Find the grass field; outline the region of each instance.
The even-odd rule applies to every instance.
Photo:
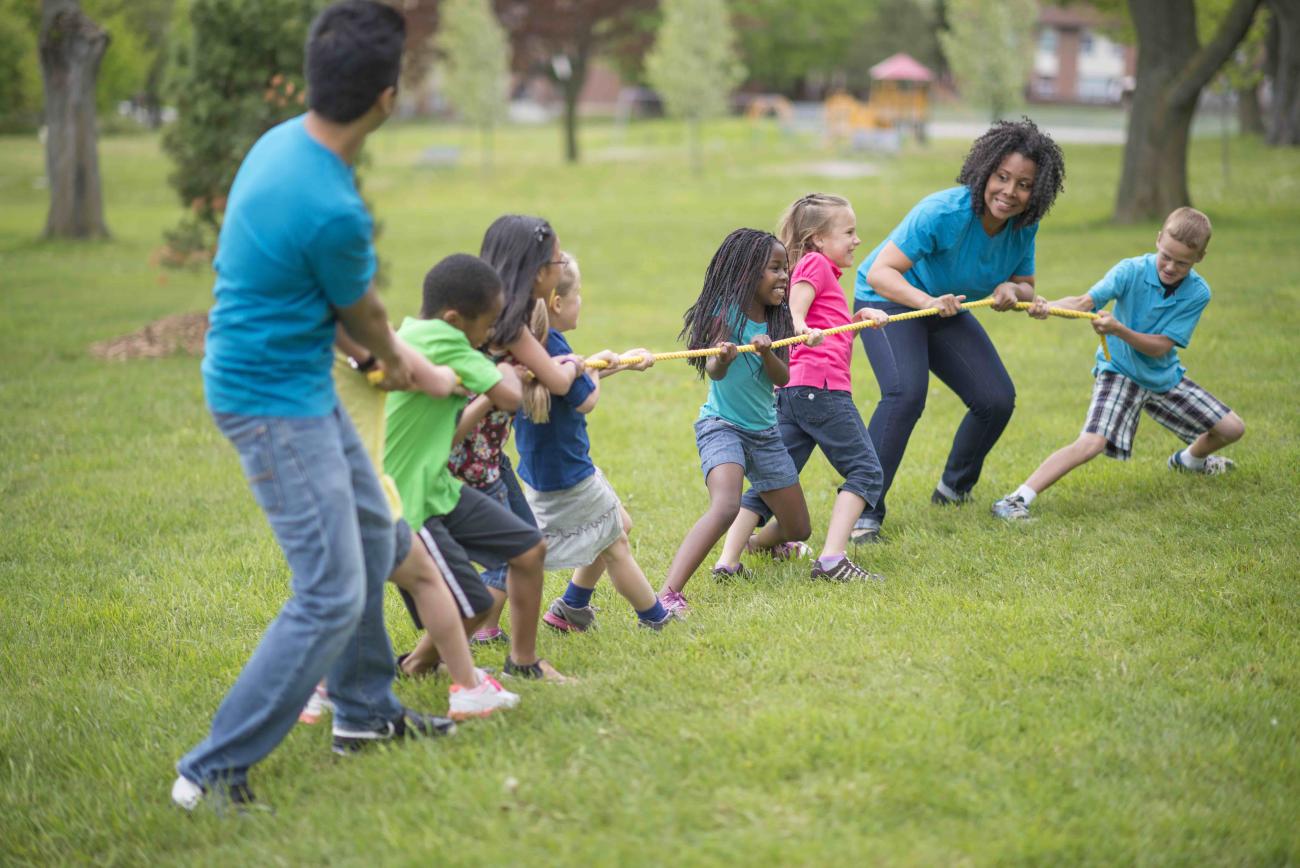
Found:
[[[1097,460],[1039,499],[1033,524],[1001,527],[986,507],[1076,433],[1088,400],[1094,336],[1084,323],[981,313],[1019,387],[1018,409],[967,509],[938,510],[927,503],[962,407],[937,381],[892,493],[886,543],[863,553],[884,587],[813,585],[804,565],[757,565],[754,582],[720,586],[699,574],[689,587],[694,616],[665,635],[645,635],[610,588],[598,590],[603,629],[583,637],[542,636],[542,653],[583,680],[567,687],[523,685],[524,705],[504,718],[464,726],[456,738],[340,761],[328,753],[329,727],[300,728],[252,774],[254,789],[278,811],[243,822],[178,812],[167,799],[175,759],[203,736],[213,710],[285,597],[287,572],[267,526],[205,410],[196,358],[108,364],[89,357],[88,344],[209,303],[209,275],[158,271],[148,257],[179,212],[154,137],[101,142],[112,243],[41,243],[43,155],[34,139],[0,139],[0,863],[397,864],[1295,864],[1300,858],[1300,559],[1297,543],[1300,447],[1295,336],[1300,325],[1300,154],[1234,139],[1231,181],[1224,183],[1217,141],[1194,143],[1191,193],[1216,226],[1202,269],[1216,296],[1183,358],[1195,378],[1236,408],[1249,427],[1228,478],[1183,478],[1163,466],[1176,441],[1146,419],[1130,463]],[[467,131],[396,126],[375,137],[365,185],[385,226],[380,246],[393,278],[385,295],[395,318],[415,311],[422,273],[445,253],[476,250],[484,227],[501,212],[544,213],[583,264],[586,302],[575,348],[670,348],[713,249],[737,225],[771,226],[785,204],[809,190],[835,189],[855,202],[865,254],[921,196],[953,182],[965,143],[943,142],[877,163],[875,176],[840,181],[815,175],[816,164],[843,156],[738,124],[713,131],[705,176],[691,177],[678,127],[659,123],[587,131],[585,164],[563,165],[554,129],[508,129],[498,140],[495,172],[481,169]],[[610,380],[591,422],[594,455],[632,510],[637,557],[657,586],[682,535],[707,504],[690,429],[705,389],[680,362]],[[1157,227],[1108,224],[1121,155],[1112,147],[1067,147],[1068,188],[1039,233],[1039,285],[1050,298],[1083,291],[1116,260],[1150,250]],[[818,457],[803,478],[819,539],[837,481]],[[398,693],[416,708],[446,710],[446,682],[401,682]],[[433,144],[464,148],[459,168],[420,168],[418,155]],[[854,361],[858,406],[869,415],[878,392],[860,351]],[[396,647],[407,648],[415,635],[393,594],[388,618]]]

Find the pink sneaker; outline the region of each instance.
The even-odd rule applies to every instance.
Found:
[[[454,683],[449,689],[450,703],[449,716],[454,720],[459,721],[471,718],[485,718],[500,710],[516,708],[521,698],[516,694],[504,689],[498,681],[480,669],[480,685],[470,689]]]
[[[507,643],[509,640],[507,634],[498,627],[491,627],[478,630],[470,637],[470,643],[476,645],[488,645],[502,643]]]
[[[313,693],[309,698],[307,703],[301,711],[298,719],[301,724],[312,725],[318,723],[325,710],[333,710],[333,704],[329,699],[326,689],[323,684],[318,684]]]
[[[667,611],[679,618],[684,618],[689,611],[688,600],[679,592],[671,589],[667,589],[661,593],[659,598],[660,602]]]

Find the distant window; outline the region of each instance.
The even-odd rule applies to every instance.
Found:
[[[1077,98],[1083,102],[1095,102],[1102,103],[1115,101],[1117,94],[1117,88],[1114,79],[1102,77],[1082,77],[1078,80],[1077,91]]]
[[[1038,47],[1041,51],[1054,54],[1057,50],[1057,31],[1051,27],[1045,27],[1040,31],[1038,41]]]
[[[1033,92],[1035,97],[1046,99],[1056,98],[1057,94],[1057,85],[1055,77],[1041,76],[1037,76],[1033,81]]]
[[[1111,42],[1110,46],[1114,56],[1117,59],[1123,60],[1126,54],[1125,47],[1123,44]]]
[[[1081,34],[1080,41],[1080,50],[1082,54],[1091,54],[1094,49],[1094,37],[1090,32],[1085,31]]]

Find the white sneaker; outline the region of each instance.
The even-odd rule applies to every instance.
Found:
[[[333,711],[333,705],[323,684],[318,684],[313,693],[299,715],[298,719],[299,723],[310,725],[317,724],[326,710]]]
[[[511,709],[516,707],[520,700],[519,695],[504,689],[498,681],[480,670],[480,684],[472,689],[454,683],[449,689],[450,699],[449,716],[454,720],[459,721],[471,718],[481,718],[489,716],[499,709]]]
[[[1181,449],[1170,456],[1167,463],[1169,468],[1176,471],[1209,475],[1221,475],[1231,471],[1235,468],[1235,462],[1231,459],[1218,455],[1211,455],[1206,458],[1202,467],[1198,469],[1194,469],[1184,464],[1181,458]]]
[[[995,517],[1008,521],[1017,521],[1031,519],[1029,509],[1022,496],[1012,493],[992,504],[991,511]]]
[[[171,798],[174,803],[186,811],[193,811],[204,797],[205,791],[199,786],[180,774],[172,785]]]

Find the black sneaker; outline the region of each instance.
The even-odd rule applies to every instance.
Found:
[[[398,717],[372,730],[352,730],[334,724],[332,749],[335,754],[347,755],[364,749],[372,744],[396,741],[400,739],[445,736],[456,733],[456,725],[451,719],[421,713],[405,707]]]
[[[946,506],[951,505],[956,506],[960,506],[971,501],[972,497],[971,492],[963,492],[958,494],[956,498],[949,497],[937,488],[932,492],[931,499],[932,505]]]
[[[503,676],[508,677],[562,683],[575,680],[562,674],[548,661],[541,658],[530,664],[517,664],[508,654],[502,669]]]
[[[823,568],[819,561],[814,562],[810,572],[810,578],[817,580],[824,580],[838,582],[881,582],[885,580],[883,576],[868,571],[857,565],[847,557],[843,558],[830,568]]]
[[[855,546],[862,545],[869,545],[879,543],[881,539],[881,529],[878,525],[871,527],[854,528],[851,532],[849,541]]]
[[[723,566],[715,566],[711,571],[711,575],[715,580],[724,581],[728,581],[733,579],[754,580],[754,574],[742,564],[739,564],[731,569]]]

